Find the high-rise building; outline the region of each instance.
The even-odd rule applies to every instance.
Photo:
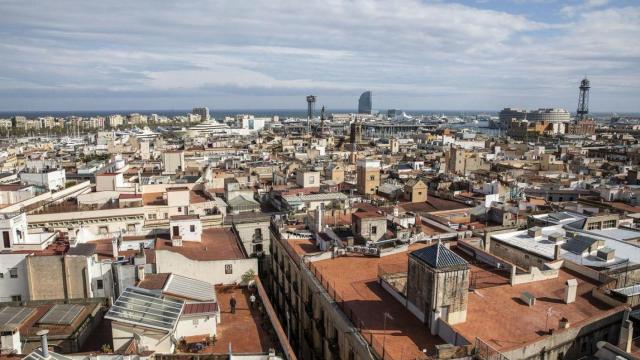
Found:
[[[200,119],[202,122],[209,121],[210,119],[210,115],[209,108],[207,107],[198,107],[192,109],[192,114],[199,115],[200,115]]]
[[[361,94],[361,95],[359,99],[358,106],[358,113],[363,114],[371,114],[372,110],[372,95],[371,91],[366,91]]]
[[[381,164],[379,160],[365,159],[357,161],[357,188],[359,193],[363,195],[371,195],[376,194],[377,190],[380,185],[380,174]]]
[[[526,109],[514,108],[505,108],[499,112],[499,122],[502,128],[508,128],[510,123],[514,120],[520,121],[526,119],[527,113]]]

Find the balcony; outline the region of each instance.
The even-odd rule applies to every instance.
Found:
[[[311,302],[305,302],[305,311],[310,318],[313,319],[313,306]]]
[[[331,338],[327,339],[329,351],[337,358],[340,358],[340,348],[338,338],[339,337],[335,336]]]
[[[320,318],[315,320],[315,325],[318,332],[321,336],[321,337],[325,337],[326,335],[325,327],[324,323],[324,319],[322,317]]]

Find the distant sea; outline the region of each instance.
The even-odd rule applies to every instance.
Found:
[[[34,118],[46,116],[63,117],[72,116],[72,115],[85,117],[98,116],[105,116],[115,114],[119,114],[126,115],[131,113],[150,114],[156,114],[169,117],[184,115],[192,111],[189,109],[161,110],[135,110],[128,110],[74,111],[0,111],[0,118],[9,118],[18,115]],[[227,116],[234,116],[238,114],[251,114],[259,117],[263,117],[277,115],[284,118],[289,117],[294,117],[303,118],[307,116],[307,109],[232,109],[215,110],[210,110],[211,116],[217,119],[221,119]],[[481,111],[467,110],[463,111],[421,110],[406,110],[405,112],[410,115],[421,115],[442,114],[450,116],[459,116],[480,114],[493,116],[497,116],[497,111]],[[326,111],[327,114],[336,113],[352,113],[358,111],[355,109],[332,109]],[[316,109],[315,114],[319,116],[320,110]]]
[[[74,115],[83,117],[98,116],[105,116],[113,114],[119,114],[126,115],[131,113],[150,114],[156,114],[171,117],[179,115],[184,115],[192,111],[189,109],[149,110],[133,110],[110,110],[88,111],[84,110],[70,111],[0,111],[0,118],[9,118],[13,116],[20,115],[30,118],[35,118],[44,116],[65,117]],[[210,111],[212,118],[221,119],[227,116],[234,116],[238,114],[250,114],[261,117],[277,115],[284,118],[289,117],[305,118],[307,113],[305,109],[225,109],[217,110],[215,109]],[[497,116],[499,111],[463,110],[404,110],[408,115],[437,115],[441,114],[449,116],[465,116],[482,115]],[[603,112],[591,114],[596,117],[626,116],[639,117],[640,113],[619,113]],[[328,109],[326,114],[337,113],[355,113],[356,109]],[[320,110],[316,109],[315,114],[319,116]],[[379,110],[385,114],[386,110]]]

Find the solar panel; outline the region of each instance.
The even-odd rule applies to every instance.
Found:
[[[56,304],[37,322],[41,324],[65,325],[69,325],[73,323],[73,322],[84,309],[85,307],[81,305],[71,304]]]
[[[31,308],[23,307],[5,307],[0,310],[0,326],[12,324],[20,325],[35,313],[35,309]]]

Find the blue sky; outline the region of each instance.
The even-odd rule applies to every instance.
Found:
[[[361,91],[372,90],[375,108],[462,110],[466,109],[493,110],[508,106],[533,108],[559,106],[575,112],[578,82],[585,74],[592,80],[591,111],[640,112],[640,1],[622,0],[466,0],[461,2],[406,0],[269,0],[203,1],[135,0],[85,1],[75,0],[1,0],[0,13],[0,111],[39,110],[185,109],[202,104],[217,109],[304,108],[306,94],[318,95],[318,105],[326,105],[328,110],[355,108]]]

